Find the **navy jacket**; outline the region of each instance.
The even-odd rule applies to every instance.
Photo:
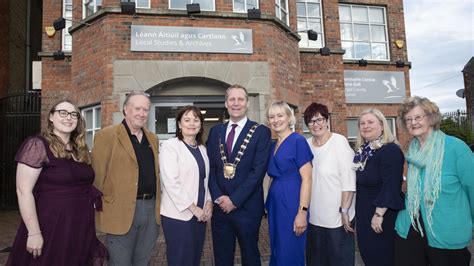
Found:
[[[209,187],[213,201],[225,194],[229,196],[235,206],[237,207],[236,212],[242,212],[246,215],[258,217],[263,215],[264,208],[263,191],[262,183],[267,170],[267,166],[269,157],[271,136],[270,130],[265,125],[259,125],[253,135],[240,161],[237,166],[234,178],[229,180],[224,177],[223,170],[223,163],[221,159],[219,144],[225,144],[226,130],[229,123],[217,125],[211,128],[207,142],[207,150],[210,163]],[[233,162],[245,137],[255,122],[248,120],[238,137],[231,155],[227,155],[227,151],[225,151],[228,162]]]

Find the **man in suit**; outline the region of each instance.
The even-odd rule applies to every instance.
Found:
[[[248,93],[245,88],[239,85],[233,85],[227,89],[225,97],[225,105],[230,116],[230,122],[214,126],[210,131],[207,143],[207,149],[210,162],[209,187],[212,199],[215,203],[212,221],[212,231],[215,265],[233,265],[236,239],[238,240],[241,251],[243,265],[260,265],[260,255],[258,247],[259,228],[264,211],[263,190],[262,182],[266,172],[270,149],[271,134],[269,129],[262,125],[255,126],[256,122],[249,120],[246,115],[249,105]]]
[[[94,146],[92,154],[92,162],[96,177],[94,184],[103,194],[103,211],[96,214],[97,229],[106,233],[106,242],[110,257],[108,265],[148,265],[152,251],[155,245],[158,234],[160,218],[160,192],[158,154],[158,139],[155,134],[144,128],[151,105],[148,94],[141,92],[132,92],[127,95],[123,106],[124,120],[120,124],[104,128],[95,135]]]

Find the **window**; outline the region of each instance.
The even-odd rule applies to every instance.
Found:
[[[102,8],[102,0],[83,0],[83,18],[90,16]]]
[[[62,30],[62,50],[65,51],[71,51],[72,49],[72,37],[69,32],[68,30],[72,25],[72,0],[63,0],[63,16],[66,20],[66,24],[65,29]]]
[[[349,141],[351,144],[351,146],[354,146],[357,140],[358,130],[358,119],[356,118],[348,118],[347,121],[348,136],[347,136]],[[394,117],[386,117],[389,127],[393,135],[396,137],[396,118]]]
[[[275,0],[275,11],[276,17],[283,21],[285,24],[289,25],[288,7],[288,3],[287,0]]]
[[[340,26],[341,34],[342,47],[346,52],[344,55],[344,59],[359,59],[363,58],[369,60],[389,60],[386,14],[384,7],[377,7],[353,5],[339,5]]]
[[[323,47],[322,39],[323,41],[322,17],[321,13],[322,13],[320,0],[296,0],[297,10],[297,18],[298,32],[301,37],[301,41],[299,43],[299,47],[315,48],[319,48]],[[318,34],[318,40],[314,41],[309,40],[306,32],[309,30],[315,30]]]
[[[258,0],[233,0],[233,11],[236,12],[242,12],[246,13],[248,9],[252,9],[254,8],[259,9]]]
[[[187,4],[198,3],[200,4],[200,9],[203,11],[215,11],[215,0],[169,0],[169,3],[170,9],[181,9],[185,10]]]
[[[132,0],[129,2],[135,2],[136,4],[136,8],[150,8],[150,0]]]
[[[101,129],[101,109],[100,105],[96,105],[91,107],[85,108],[81,110],[81,113],[85,120],[86,134],[86,142],[90,150],[93,146],[93,140],[95,135],[97,131]]]

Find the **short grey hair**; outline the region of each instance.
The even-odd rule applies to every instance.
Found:
[[[143,96],[149,99],[150,103],[150,95],[148,93],[141,91],[133,90],[126,94],[126,96],[125,100],[123,104],[123,115],[125,115],[125,110],[124,112],[125,107],[129,102],[132,97],[139,95]]]

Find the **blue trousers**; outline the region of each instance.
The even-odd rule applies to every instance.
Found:
[[[211,222],[215,265],[218,266],[227,266],[234,265],[234,258],[236,243],[236,238],[239,242],[242,259],[242,265],[247,266],[261,266],[260,255],[258,247],[259,230],[261,222],[261,216],[257,216],[251,217],[243,213],[238,209],[228,214],[224,213],[219,207],[215,205]]]
[[[326,228],[309,224],[308,230],[306,250],[306,265],[311,266],[315,265],[322,266],[353,266],[355,262],[355,238],[353,233],[346,233],[343,227],[333,228]]]
[[[204,245],[206,230],[206,223],[197,221],[196,217],[194,217],[188,221],[184,221],[171,218],[162,215],[161,219],[164,236],[165,235],[167,260],[169,266],[199,266]]]

